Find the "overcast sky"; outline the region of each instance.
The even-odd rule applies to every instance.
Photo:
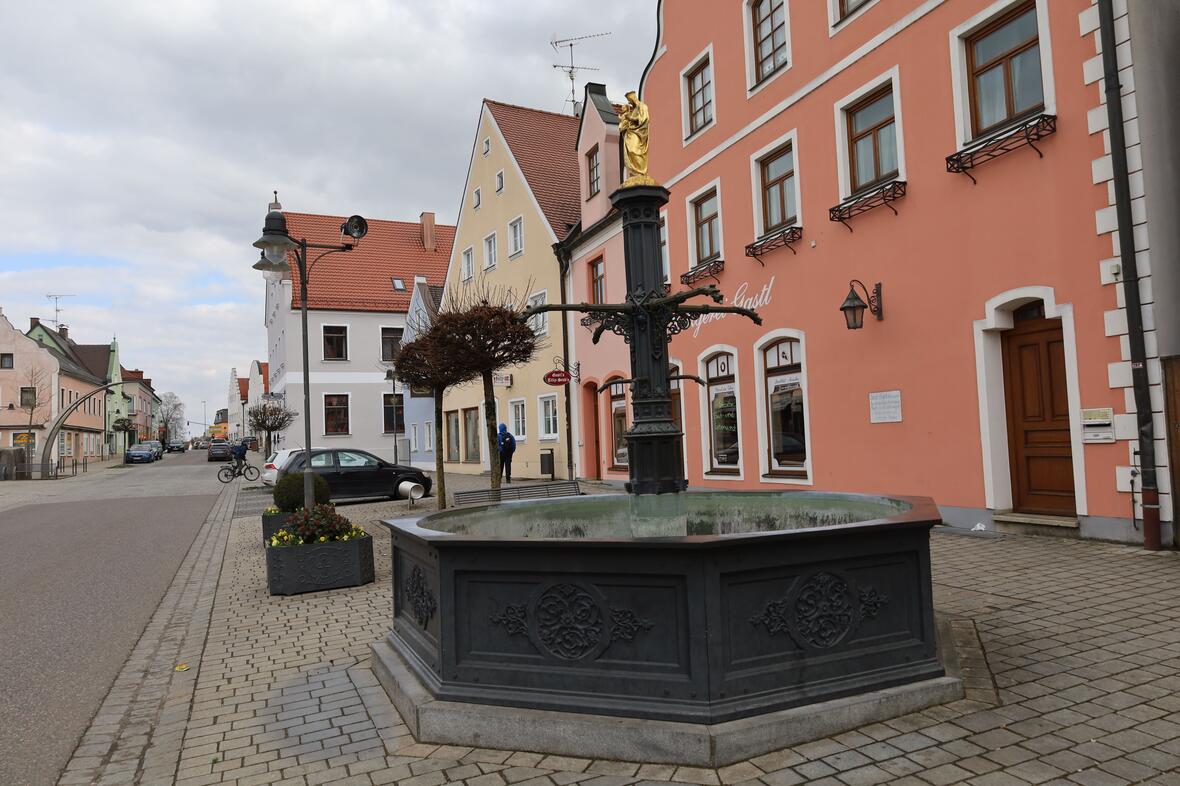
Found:
[[[226,405],[231,366],[245,377],[252,359],[265,359],[261,276],[249,268],[272,188],[287,210],[410,220],[428,209],[443,223],[455,221],[481,97],[566,112],[569,81],[551,65],[569,58],[552,51],[551,39],[609,31],[613,35],[588,41],[575,49],[577,61],[602,70],[582,73],[580,81],[604,81],[612,98],[636,86],[655,43],[655,0],[288,0],[132,0],[43,3],[0,0],[4,37],[0,61],[0,309],[22,331],[31,316],[54,317],[48,294],[64,294],[61,319],[79,343],[102,343],[117,335],[125,367],[143,369],[159,391],[180,393],[194,421]]]

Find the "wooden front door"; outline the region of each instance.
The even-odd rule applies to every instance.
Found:
[[[1003,356],[1014,511],[1020,512],[1073,517],[1076,513],[1063,336],[1060,320],[1043,318],[1043,304],[1035,303],[1016,312],[1014,328],[1003,333]]]

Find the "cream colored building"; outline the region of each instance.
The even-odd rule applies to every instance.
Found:
[[[579,171],[576,151],[579,118],[485,100],[481,107],[443,298],[445,303],[468,288],[484,286],[511,290],[535,304],[562,302],[561,274],[552,245],[564,238],[580,219]],[[525,365],[503,370],[496,378],[497,423],[505,423],[518,441],[513,463],[513,479],[549,477],[542,470],[542,458],[552,455],[554,476],[569,478],[569,411],[566,387],[551,387],[542,380],[546,372],[556,368],[555,358],[561,357],[566,331],[577,321],[552,314],[535,320],[534,328],[543,339],[535,360]],[[491,468],[484,427],[482,384],[477,381],[448,391],[444,397],[444,456],[448,471],[478,473]]]

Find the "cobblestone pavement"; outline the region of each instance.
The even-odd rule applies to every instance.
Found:
[[[619,762],[420,744],[412,738],[368,668],[368,645],[386,635],[391,619],[389,540],[383,531],[374,532],[377,582],[362,588],[282,598],[267,595],[258,518],[234,520],[175,776],[179,784],[389,784],[431,786],[462,782],[468,786],[617,786],[658,783],[858,786],[877,783],[978,785],[1180,783],[1180,607],[1173,596],[1180,577],[1180,554],[1147,552],[1124,546],[1021,537],[975,537],[937,532],[932,536],[936,605],[967,654],[962,665],[969,695],[964,700],[779,751],[718,770],[670,766],[655,762]],[[172,778],[141,772],[143,783],[170,782]],[[972,644],[986,655],[971,656]]]

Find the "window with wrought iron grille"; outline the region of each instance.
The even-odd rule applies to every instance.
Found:
[[[753,36],[756,81],[761,82],[787,64],[788,54],[786,15],[786,0],[753,0],[750,5],[751,20]]]
[[[998,18],[973,34],[966,41],[969,80],[968,87],[973,135],[980,136],[1016,120],[1030,116],[1044,109],[1044,96],[1041,71],[1040,44],[1035,2],[1023,4]]]
[[[710,60],[706,57],[685,76],[688,92],[689,134],[694,134],[701,130],[711,123],[713,119],[713,95],[712,72]]]
[[[759,160],[761,187],[763,232],[767,233],[790,226],[797,222],[795,186],[794,156],[792,148],[789,144]]]
[[[848,130],[850,181],[853,193],[869,189],[898,177],[898,160],[894,100],[891,84],[876,92],[845,110]]]
[[[696,248],[696,265],[710,261],[720,256],[719,218],[718,197],[716,189],[711,189],[692,201]]]

